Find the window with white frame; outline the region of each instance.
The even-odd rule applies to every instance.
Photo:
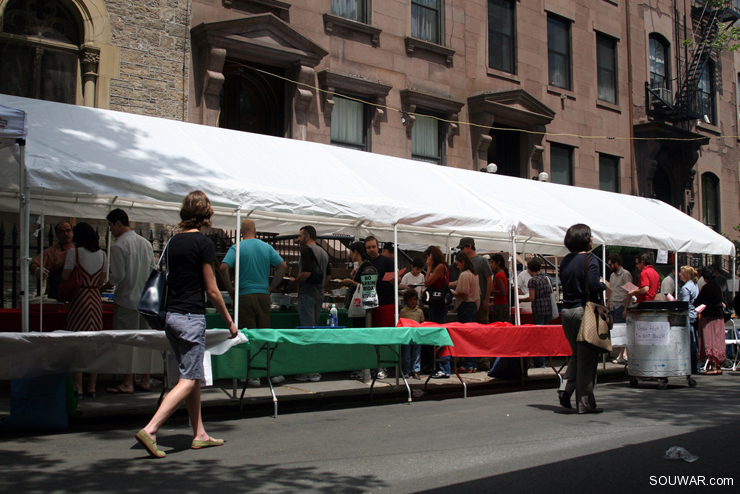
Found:
[[[551,182],[566,185],[573,185],[573,147],[552,143],[550,144],[550,176]]]
[[[367,105],[361,101],[334,96],[334,106],[331,115],[331,144],[333,145],[365,151],[369,151],[368,144],[368,116]]]
[[[617,157],[604,154],[599,154],[599,186],[600,190],[612,192],[619,192],[619,165],[620,159]]]
[[[571,21],[556,16],[548,15],[548,59],[549,85],[568,90],[572,90],[571,77],[571,38],[570,33],[571,25]]]
[[[442,44],[442,39],[441,30],[443,17],[442,0],[411,0],[411,37],[437,44]]]
[[[368,23],[367,13],[366,0],[332,0],[331,7],[331,13],[335,15],[359,22],[364,23]]]
[[[488,64],[490,68],[513,74],[516,70],[516,49],[515,0],[488,0]]]
[[[597,95],[598,99],[613,104],[617,104],[617,63],[616,40],[600,33],[596,33],[597,49],[597,78],[598,86]]]

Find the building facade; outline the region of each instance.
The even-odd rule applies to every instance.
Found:
[[[546,173],[552,182],[661,199],[736,239],[731,227],[740,224],[738,98],[740,87],[740,58],[733,52],[705,49],[716,26],[732,24],[738,15],[734,9],[716,9],[688,0],[249,0],[0,0],[0,92],[110,109],[341,146],[473,170],[495,163],[499,173],[529,179]]]

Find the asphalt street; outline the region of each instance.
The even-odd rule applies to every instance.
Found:
[[[107,423],[68,433],[0,436],[1,467],[0,492],[49,493],[91,493],[300,492],[395,493],[418,492],[502,493],[597,492],[601,493],[656,492],[737,492],[740,484],[740,415],[740,372],[726,372],[721,376],[699,376],[697,388],[688,388],[684,379],[672,378],[666,391],[651,382],[632,389],[626,381],[597,386],[597,402],[606,412],[595,415],[563,414],[554,389],[532,390],[467,398],[439,398],[417,401],[409,405],[397,402],[319,407],[288,411],[277,418],[231,414],[205,417],[209,434],[228,440],[224,447],[190,451],[190,430],[185,419],[175,417],[159,433],[160,448],[167,452],[167,459],[151,459],[132,437],[143,424]],[[681,446],[699,459],[691,463],[662,458],[672,446]],[[679,482],[694,483],[687,486],[669,485]],[[712,481],[732,485],[711,486]]]

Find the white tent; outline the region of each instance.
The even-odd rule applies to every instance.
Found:
[[[43,209],[62,215],[103,217],[111,207],[126,207],[134,220],[174,223],[182,196],[193,189],[202,189],[218,207],[220,225],[232,226],[237,207],[259,221],[260,230],[295,234],[299,223],[312,222],[320,233],[379,234],[397,229],[399,242],[418,243],[455,244],[461,236],[474,236],[481,248],[509,250],[513,233],[516,243],[528,242],[539,253],[563,253],[562,237],[569,226],[580,221],[591,225],[597,243],[730,255],[735,251],[732,243],[697,221],[663,202],[644,198],[445,167],[435,167],[421,162],[302,141],[272,137],[137,115],[0,95],[0,103],[24,110],[29,116],[27,171],[33,199],[43,197]],[[14,205],[19,189],[17,173],[5,166],[0,173],[0,207]],[[33,200],[32,212],[41,212],[42,202]]]
[[[118,112],[0,95],[0,104],[25,110],[29,124],[26,166],[34,213],[45,211],[60,215],[103,218],[111,208],[124,207],[133,221],[176,223],[181,198],[191,190],[203,189],[217,208],[216,226],[236,227],[241,213],[254,218],[263,232],[296,233],[301,224],[312,223],[319,233],[374,234],[382,238],[393,232],[395,242],[454,246],[463,235],[475,237],[478,248],[516,251],[516,245],[526,244],[529,251],[547,254],[566,253],[562,240],[569,225],[581,222],[591,225],[596,243],[734,256],[734,245],[701,223],[661,201],[625,195],[438,166],[420,162],[303,141],[266,136]],[[0,207],[7,210],[16,208],[21,185],[16,169],[7,165],[12,158],[0,153]]]

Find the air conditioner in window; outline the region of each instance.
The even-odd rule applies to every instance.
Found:
[[[673,104],[673,95],[671,90],[666,88],[657,88],[653,89],[649,92],[650,102],[650,107],[663,107],[667,105],[672,106]]]

